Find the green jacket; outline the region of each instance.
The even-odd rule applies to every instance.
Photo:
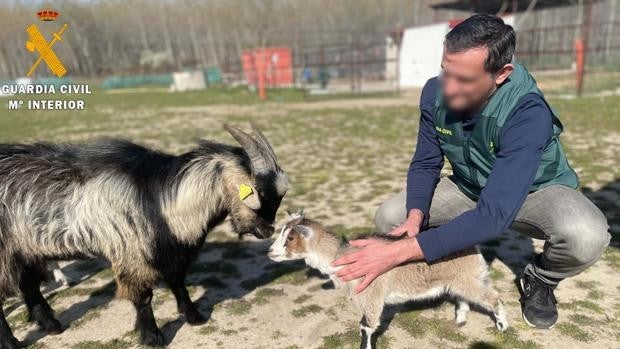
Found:
[[[456,182],[460,189],[472,199],[477,200],[492,170],[496,158],[496,154],[501,148],[501,141],[502,127],[512,116],[514,108],[525,95],[532,93],[537,94],[544,98],[543,94],[537,87],[535,80],[522,64],[515,64],[515,69],[507,80],[493,95],[483,109],[474,127],[469,136],[464,136],[460,117],[449,111],[443,104],[442,93],[438,93],[435,103],[434,121],[440,145],[452,168]],[[553,115],[553,136],[544,150],[535,178],[530,191],[535,191],[546,186],[557,184],[565,185],[574,188],[578,187],[578,177],[574,171],[569,165],[559,139],[563,127],[556,112],[551,108]]]

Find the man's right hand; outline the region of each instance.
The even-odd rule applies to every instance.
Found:
[[[408,237],[415,237],[420,231],[424,217],[424,215],[421,210],[417,209],[413,209],[409,211],[407,219],[404,223],[397,227],[392,230],[389,234],[395,236],[401,236],[406,233]]]

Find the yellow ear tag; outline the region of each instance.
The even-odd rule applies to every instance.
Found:
[[[239,187],[239,196],[242,201],[246,199],[248,197],[253,194],[253,188],[248,185],[244,184],[240,184]]]

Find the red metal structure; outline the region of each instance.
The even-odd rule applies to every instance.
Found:
[[[244,51],[242,55],[242,62],[245,78],[248,84],[257,86],[262,99],[266,98],[264,87],[283,87],[293,85],[292,56],[292,52],[290,48],[286,47],[267,47]]]

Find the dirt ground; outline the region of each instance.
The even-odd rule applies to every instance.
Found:
[[[307,215],[330,227],[334,232],[350,237],[373,230],[372,220],[376,207],[390,195],[404,188],[406,172],[415,144],[418,114],[415,97],[296,103],[269,103],[262,105],[211,105],[154,107],[142,105],[121,109],[113,105],[93,105],[95,119],[68,119],[24,136],[22,140],[87,141],[102,137],[124,137],[174,153],[191,149],[198,137],[233,142],[220,126],[226,121],[246,128],[250,119],[263,127],[291,180],[292,188],[283,202],[281,211],[304,208]],[[204,326],[191,327],[177,314],[174,298],[168,289],[161,287],[155,290],[154,303],[155,315],[165,335],[169,348],[357,348],[359,339],[358,328],[359,315],[345,297],[329,281],[299,263],[273,263],[264,255],[270,241],[238,240],[227,223],[212,232],[187,281],[191,296],[209,320]],[[556,291],[561,317],[554,329],[542,331],[529,328],[521,319],[519,294],[514,281],[533,254],[541,250],[542,243],[508,230],[498,238],[482,246],[485,257],[489,262],[493,281],[506,306],[511,327],[506,333],[497,333],[489,316],[472,312],[466,325],[458,328],[453,324],[454,308],[451,303],[411,304],[388,309],[384,315],[384,329],[378,340],[379,348],[620,348],[620,246],[616,238],[600,262],[580,275],[563,282]],[[114,298],[115,288],[112,272],[103,261],[70,261],[63,263],[66,273],[81,280],[76,286],[64,287],[49,282],[44,291],[66,330],[61,335],[47,336],[30,323],[21,300],[13,299],[5,305],[5,311],[18,339],[31,348],[113,349],[120,348],[139,348],[133,327],[135,317],[131,303]],[[583,190],[607,214],[614,235],[620,232],[620,119],[620,97],[602,100],[557,102],[567,129],[564,141],[574,166],[581,176]],[[599,114],[604,114],[613,121],[602,123]]]

